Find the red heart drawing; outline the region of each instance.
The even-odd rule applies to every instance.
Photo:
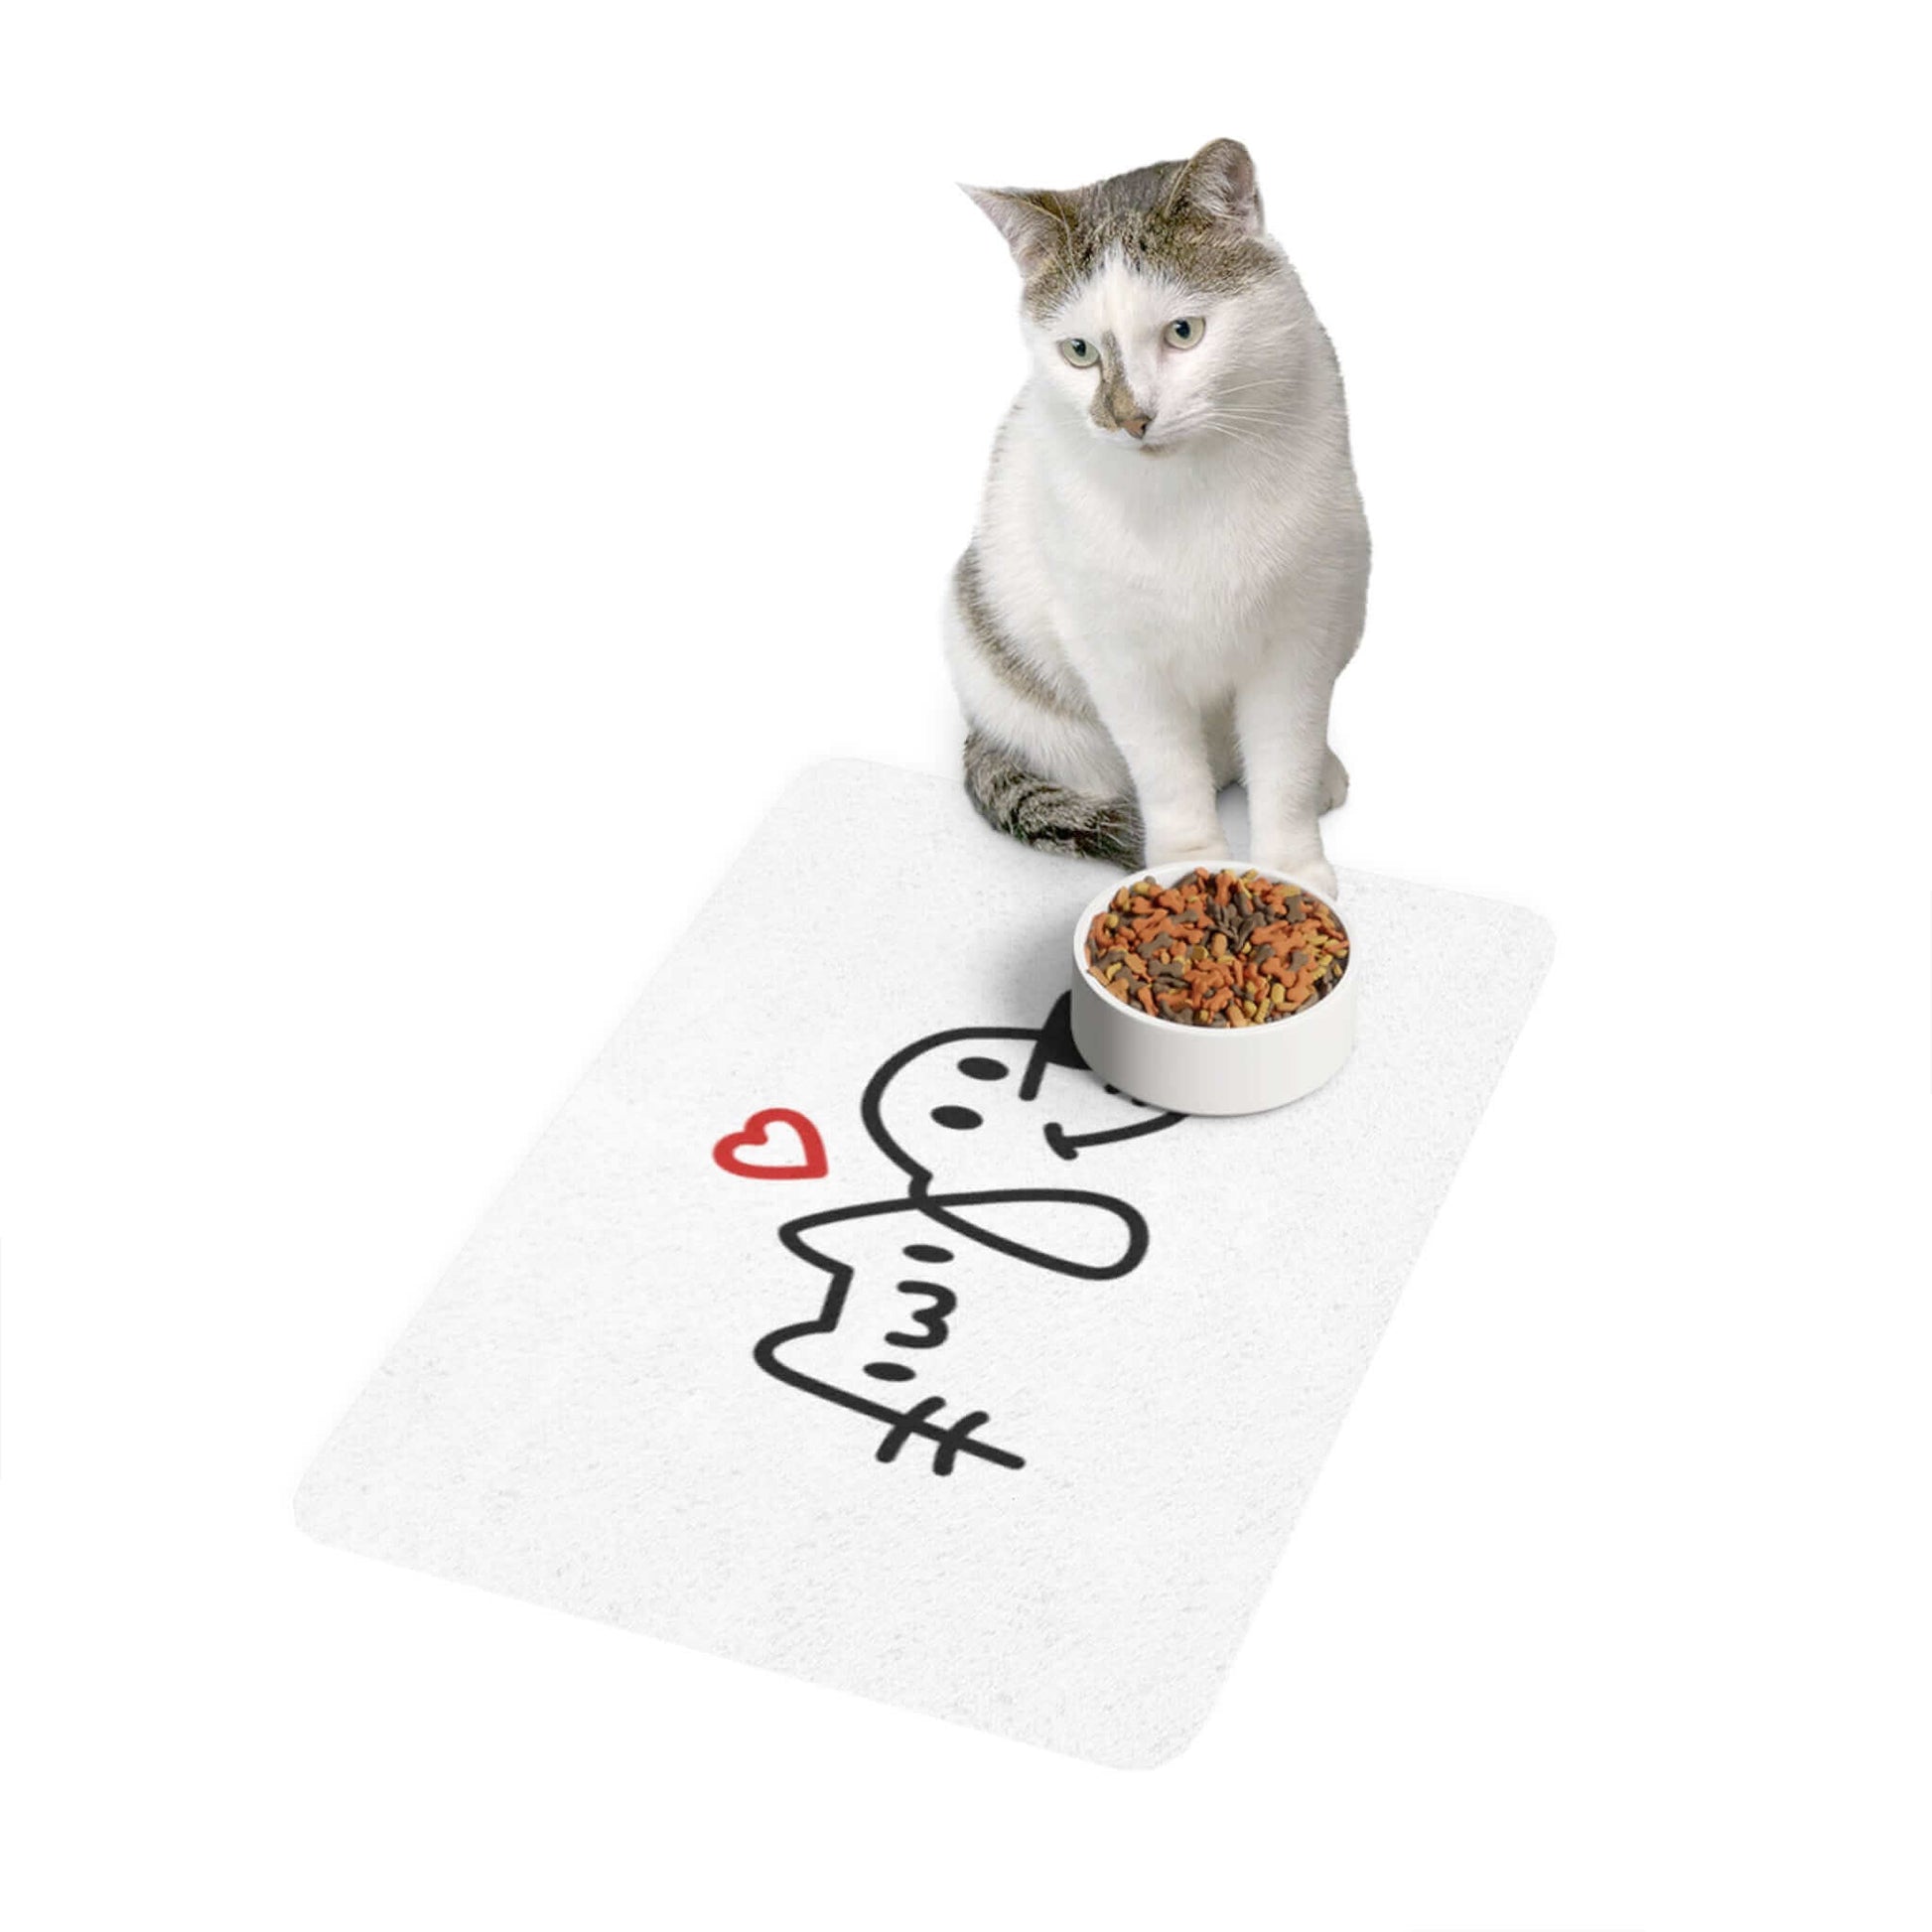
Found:
[[[827,1157],[820,1134],[809,1117],[788,1108],[769,1108],[751,1115],[741,1130],[721,1138],[712,1149],[712,1159],[727,1173],[747,1177],[765,1179],[811,1178],[824,1176],[828,1171]],[[789,1128],[797,1141],[797,1159],[760,1163],[742,1160],[739,1150],[768,1146],[767,1131],[774,1123]]]

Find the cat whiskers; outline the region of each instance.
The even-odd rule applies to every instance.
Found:
[[[1284,430],[1305,426],[1307,420],[1305,412],[1292,409],[1276,409],[1257,404],[1227,404],[1223,399],[1231,391],[1222,391],[1220,396],[1200,401],[1183,413],[1168,418],[1160,428],[1161,441],[1178,441],[1200,430],[1265,453],[1279,448]]]
[[[1295,422],[1307,420],[1305,412],[1292,409],[1274,409],[1251,404],[1215,407],[1209,413],[1232,420],[1249,420],[1259,422]]]
[[[1266,453],[1275,447],[1266,437],[1246,428],[1236,426],[1224,420],[1207,420],[1199,423],[1198,428],[1205,432],[1217,435]]]

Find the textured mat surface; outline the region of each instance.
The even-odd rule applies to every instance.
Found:
[[[1522,908],[1344,872],[1341,895],[1362,975],[1359,1047],[1329,1086],[1285,1111],[1235,1121],[1159,1117],[1103,1089],[1052,1025],[1073,920],[1106,872],[995,838],[949,782],[878,765],[842,761],[809,769],[792,787],[330,1441],[301,1486],[298,1520],[325,1541],[1115,1765],[1156,1764],[1187,1743],[1210,1705],[1537,991],[1551,949],[1547,926]],[[757,957],[777,918],[789,932],[783,1004],[706,1014],[704,956]]]

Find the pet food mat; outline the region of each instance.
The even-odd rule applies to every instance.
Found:
[[[300,1488],[298,1521],[324,1541],[1116,1766],[1151,1766],[1182,1748],[1203,1721],[1529,1009],[1551,953],[1548,927],[1523,908],[1346,873],[1339,892],[1361,975],[1358,1048],[1326,1088],[1278,1113],[1230,1120],[1161,1116],[1109,1091],[1079,1064],[1063,1026],[1071,925],[1107,871],[995,837],[953,783],[866,762],[820,764],[797,779],[331,1439]]]

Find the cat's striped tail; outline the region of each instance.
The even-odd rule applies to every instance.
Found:
[[[967,791],[978,811],[996,829],[1039,849],[1104,859],[1130,870],[1142,866],[1144,842],[1140,817],[1131,799],[1100,799],[1038,776],[976,729],[969,730],[964,747],[964,776]]]

